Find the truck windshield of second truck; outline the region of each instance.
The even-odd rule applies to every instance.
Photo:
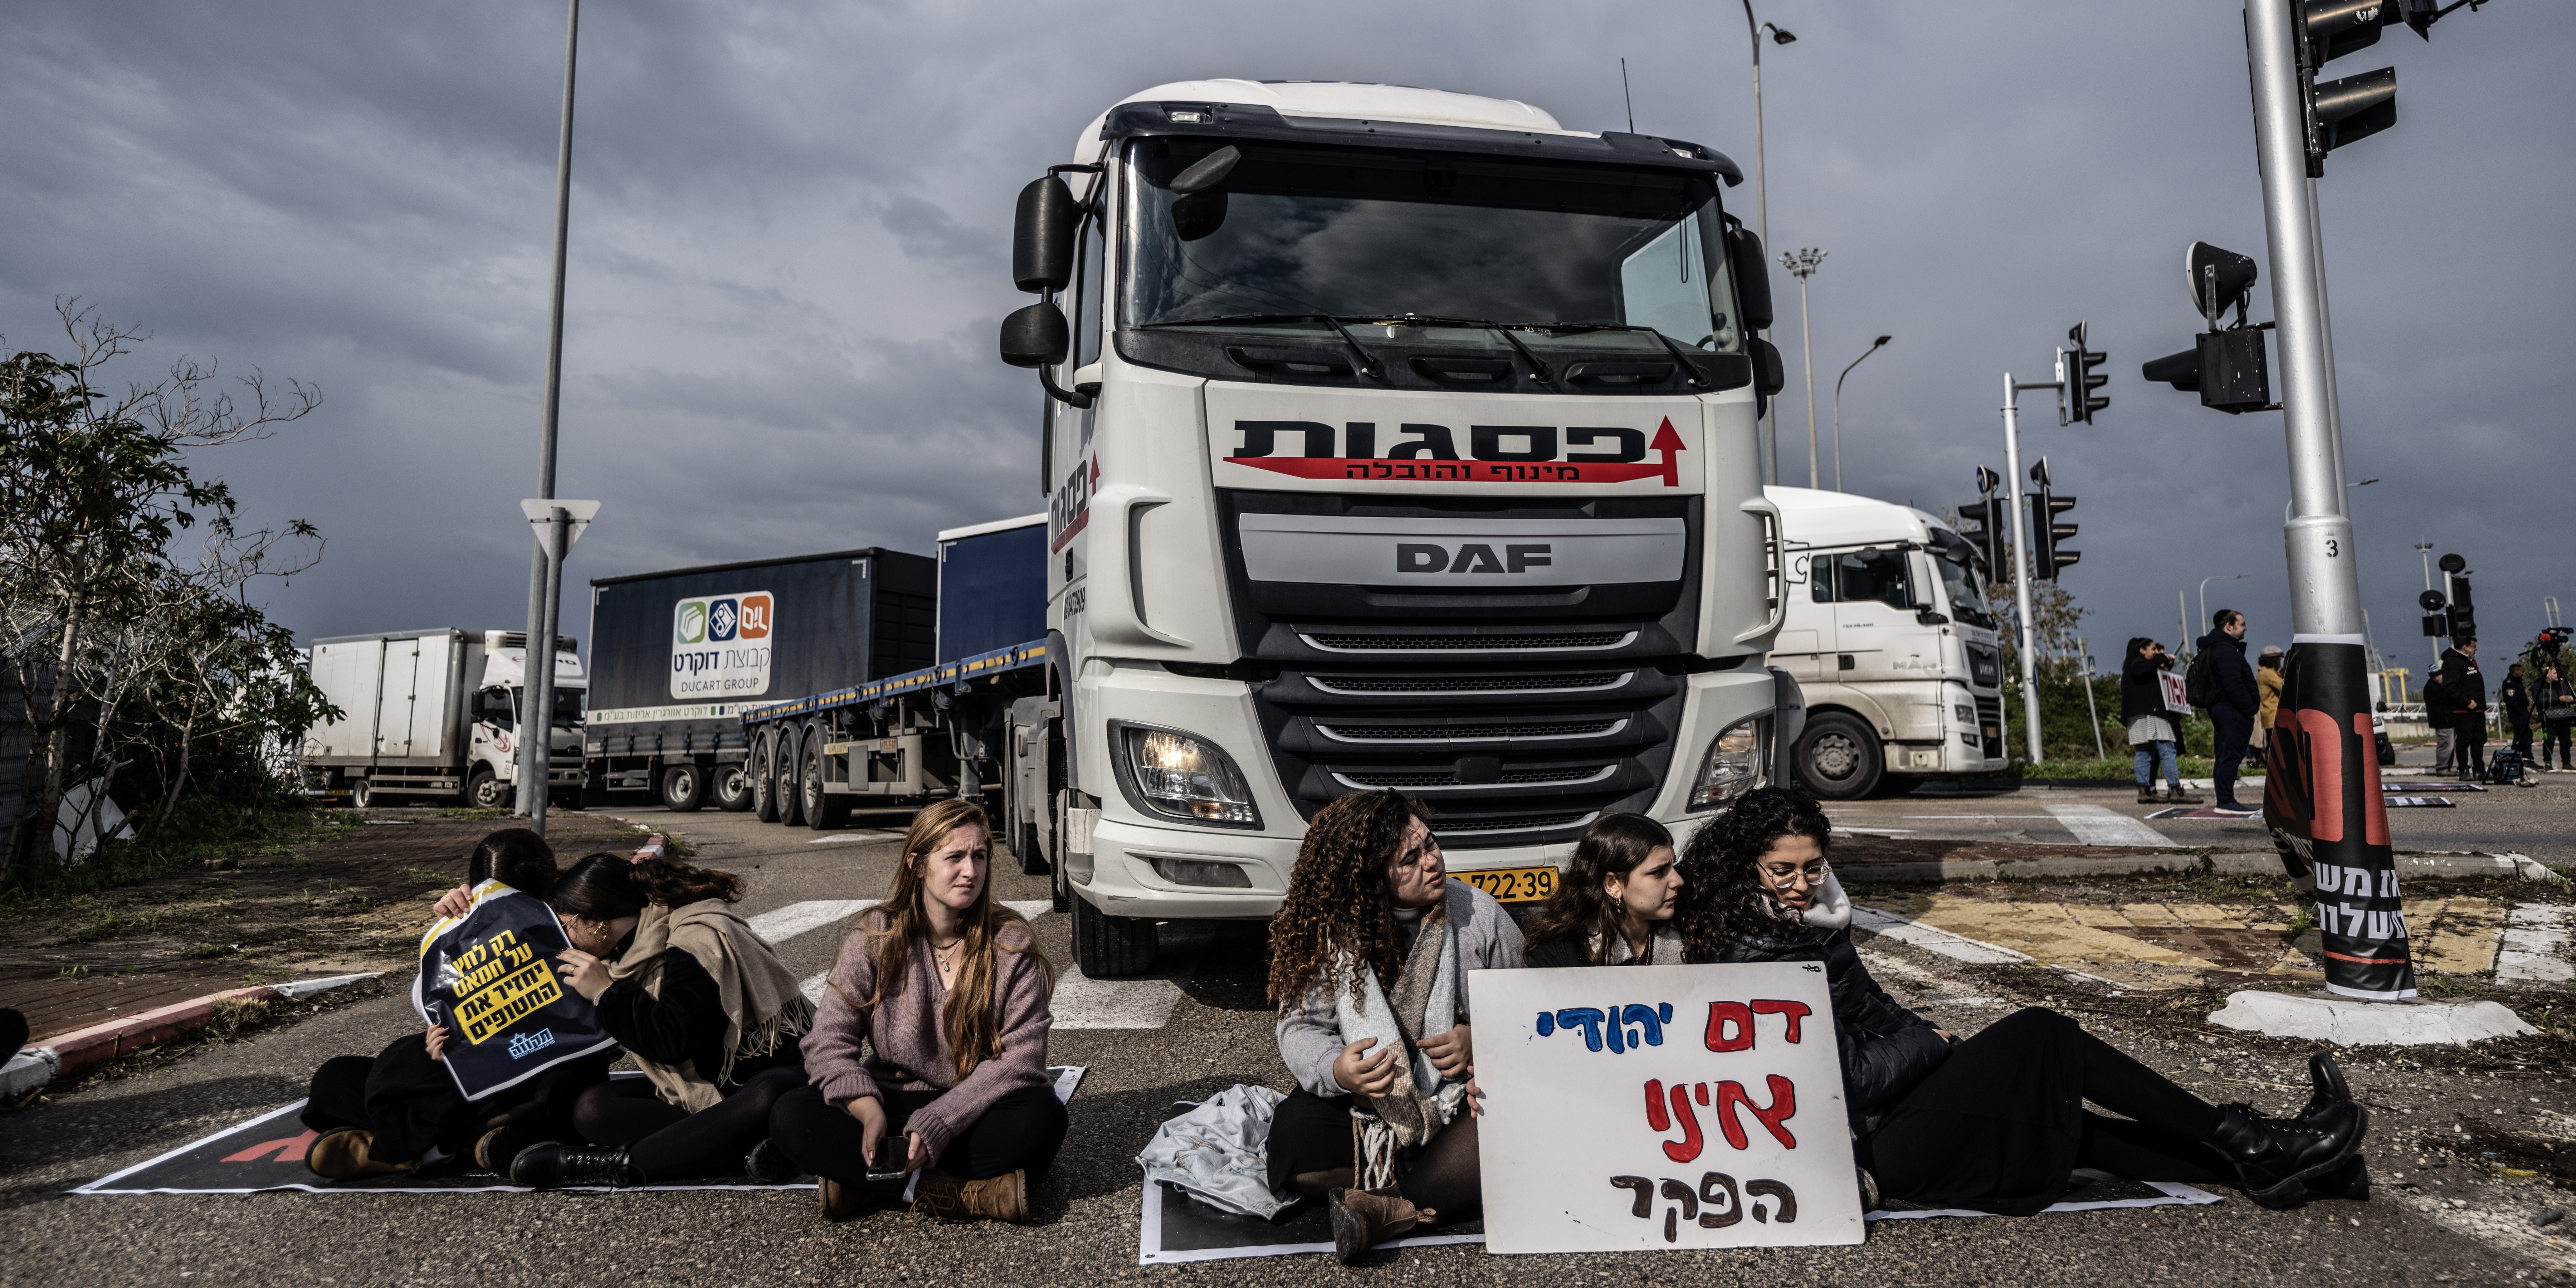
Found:
[[[1586,348],[1662,348],[1653,332],[1706,352],[1738,352],[1742,343],[1727,285],[1723,232],[1712,177],[1690,172],[1406,150],[1239,142],[1243,156],[1218,187],[1182,196],[1170,191],[1172,179],[1224,140],[1154,139],[1131,142],[1127,152],[1126,286],[1121,311],[1124,326],[1267,325],[1322,330],[1322,317],[1251,323],[1239,319],[1321,314],[1352,323],[1415,318],[1476,320],[1429,325],[1530,327],[1570,329],[1560,340]]]
[[[1939,571],[1955,616],[1965,624],[1993,629],[1998,623],[1989,612],[1974,565],[1973,547],[1964,539],[1946,531],[1935,530],[1934,535],[1933,563]]]

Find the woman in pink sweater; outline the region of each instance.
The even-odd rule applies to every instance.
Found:
[[[830,973],[817,1018],[801,1046],[810,1085],[784,1095],[771,1110],[771,1145],[818,1179],[825,1217],[845,1220],[884,1200],[910,1196],[917,1208],[944,1216],[1025,1221],[1027,1184],[1050,1166],[1067,1131],[1067,1115],[1045,1072],[1054,972],[1021,916],[991,900],[988,822],[979,805],[950,799],[917,815],[888,901],[857,916]]]

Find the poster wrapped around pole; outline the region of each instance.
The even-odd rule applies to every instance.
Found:
[[[2313,885],[2327,989],[2342,996],[2379,1000],[2407,999],[2417,995],[2373,736],[2363,639],[2358,636],[2296,634],[2283,669],[2283,692],[2268,751],[2264,818],[2287,870],[2301,886]]]
[[[423,937],[413,1001],[425,1023],[447,1029],[443,1063],[466,1100],[478,1100],[560,1064],[614,1046],[589,1002],[561,984],[554,959],[572,947],[552,909],[544,902],[496,881],[486,881],[474,890],[472,903],[461,917],[437,920]]]

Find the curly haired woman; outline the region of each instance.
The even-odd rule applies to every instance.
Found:
[[[2311,1058],[2316,1093],[2298,1119],[2274,1119],[2241,1104],[2214,1107],[2047,1008],[2024,1008],[1961,1043],[1892,1001],[1869,976],[1849,940],[1851,906],[1826,864],[1831,826],[1813,799],[1785,789],[1764,787],[1700,829],[1685,849],[1682,931],[1691,960],[1721,962],[1818,961],[1825,963],[1861,1166],[1884,1196],[2014,1215],[2031,1215],[2059,1199],[2074,1168],[2087,1167],[2138,1180],[2235,1183],[2266,1208],[2296,1207],[2311,1192],[2363,1198],[2368,1186],[2359,1150],[2368,1115],[2350,1096],[2330,1054]],[[2083,1109],[2088,1100],[2123,1117],[2106,1117]]]
[[[1049,1169],[1067,1133],[1068,1117],[1045,1072],[1054,972],[1021,916],[991,899],[989,825],[981,806],[952,798],[916,815],[886,903],[859,914],[831,969],[821,1011],[802,1048],[811,1083],[782,1097],[770,1115],[771,1146],[820,1180],[821,1207],[828,1220],[845,1219],[909,1190],[917,1209],[943,1216],[1025,1221],[1028,1183]]]
[[[1554,894],[1533,918],[1527,931],[1529,967],[1566,967],[1634,964],[1685,965],[1685,946],[1673,923],[1684,884],[1670,832],[1659,822],[1634,813],[1609,813],[1583,831]]]
[[[1391,790],[1348,795],[1326,806],[1312,819],[1271,931],[1270,997],[1280,1005],[1277,1043],[1298,1088],[1277,1106],[1267,1144],[1270,1187],[1326,1200],[1340,1259],[1352,1262],[1374,1244],[1436,1221],[1467,1217],[1481,1205],[1468,1003],[1469,971],[1522,966],[1522,935],[1491,896],[1447,877],[1441,850],[1418,804]]]

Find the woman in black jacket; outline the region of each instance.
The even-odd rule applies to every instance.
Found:
[[[2159,642],[2145,636],[2130,639],[2123,664],[2121,684],[2121,720],[2134,751],[2136,783],[2139,803],[2153,803],[2159,799],[2152,790],[2156,766],[2161,760],[2167,788],[2163,801],[2198,804],[2200,799],[2183,791],[2179,774],[2179,740],[2173,715],[2166,706],[2159,676],[2174,664]]]
[[[2058,1200],[2074,1168],[2089,1167],[2140,1180],[2232,1181],[2267,1208],[2295,1207],[2312,1191],[2357,1196],[2367,1193],[2359,1148],[2367,1112],[2350,1098],[2329,1055],[2311,1060],[2317,1093],[2299,1119],[2271,1119],[2242,1104],[2212,1106],[2052,1011],[2026,1007],[1961,1043],[1895,1003],[1871,980],[1849,940],[1850,907],[1824,862],[1831,829],[1820,807],[1802,793],[1766,787],[1750,793],[1694,835],[1683,857],[1682,933],[1693,961],[1822,961],[1826,967],[1861,1165],[1884,1196],[2017,1215],[2033,1214]],[[2084,1110],[2087,1100],[2123,1116],[2114,1119]]]
[[[1671,834],[1661,823],[1634,813],[1609,813],[1584,830],[1556,890],[1526,926],[1526,964],[1531,967],[1643,964],[1665,965],[1686,964],[1681,941],[1672,924],[1682,886]]]

